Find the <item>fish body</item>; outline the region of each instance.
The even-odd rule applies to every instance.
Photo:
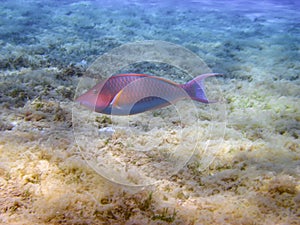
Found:
[[[96,112],[114,115],[131,115],[141,113],[147,111],[161,108],[174,103],[180,100],[189,98],[204,103],[210,103],[205,94],[203,83],[203,80],[207,77],[219,75],[215,73],[205,74],[198,76],[185,84],[178,84],[172,81],[160,77],[143,74],[119,74],[111,77],[99,83],[75,100],[87,108]]]

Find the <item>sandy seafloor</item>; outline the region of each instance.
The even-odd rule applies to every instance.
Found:
[[[152,2],[146,6],[139,0],[127,4],[119,2],[110,3],[86,1],[40,1],[36,0],[10,1],[0,0],[0,102],[1,106],[0,137],[0,224],[7,224],[269,224],[300,224],[300,150],[299,143],[300,118],[299,105],[300,85],[299,79],[300,69],[300,20],[299,5],[292,1],[264,1],[260,3],[252,1],[201,1],[189,4],[177,2],[166,4]],[[198,114],[189,113],[189,108],[183,101],[177,104],[187,112],[187,136],[180,139],[176,136],[180,131],[178,119],[172,107],[132,117],[135,122],[131,127],[138,129],[134,136],[122,130],[105,139],[99,139],[98,148],[114,152],[120,161],[123,151],[138,146],[143,149],[154,148],[167,152],[183,141],[184,152],[190,149],[189,135],[194,135],[195,130],[201,133],[201,142],[188,164],[171,177],[160,174],[158,183],[144,188],[132,188],[112,183],[103,178],[87,165],[77,147],[72,127],[72,103],[77,85],[84,72],[98,56],[125,43],[144,40],[159,40],[166,41],[185,47],[201,57],[214,72],[223,73],[224,77],[217,77],[218,85],[207,82],[210,91],[217,87],[227,107],[221,113],[216,106],[209,108],[197,102]],[[201,152],[207,140],[218,143],[215,159],[207,168],[202,166],[203,156]],[[170,68],[162,65],[147,65],[138,65],[132,69],[162,76],[170,76]],[[95,122],[99,129],[119,124],[99,114]],[[225,112],[226,130],[214,119]],[[127,167],[138,169],[139,165],[129,159]],[[206,132],[213,123],[213,132]],[[165,167],[163,157],[160,164]]]

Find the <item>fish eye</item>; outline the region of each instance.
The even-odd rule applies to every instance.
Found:
[[[93,89],[92,93],[93,91],[93,94],[97,94],[97,89]]]

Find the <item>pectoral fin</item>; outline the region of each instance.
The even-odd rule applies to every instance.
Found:
[[[122,90],[118,92],[113,99],[110,104],[111,107],[114,108],[120,109],[121,108],[121,104],[120,102],[121,96],[123,91]]]

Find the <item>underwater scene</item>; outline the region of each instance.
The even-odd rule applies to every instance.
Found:
[[[0,216],[0,224],[60,224],[73,225],[94,224],[159,225],[172,224],[183,225],[240,224],[300,225],[300,2],[295,0],[235,0],[231,1],[221,0],[123,0],[0,0]]]

